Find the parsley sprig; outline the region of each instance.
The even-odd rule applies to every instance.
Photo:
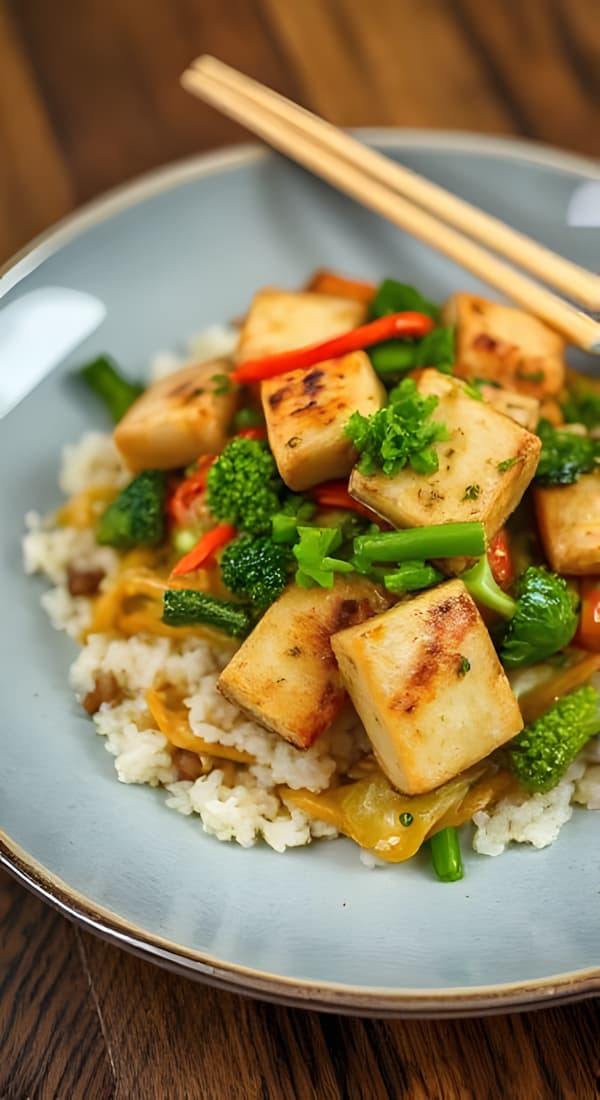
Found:
[[[435,395],[421,396],[413,379],[405,379],[389,393],[389,404],[367,418],[358,412],[353,413],[345,429],[345,433],[352,441],[360,454],[358,469],[362,474],[371,475],[380,469],[387,477],[392,477],[409,464],[417,473],[427,475],[438,471],[438,456],[433,444],[450,438],[446,425],[432,419],[432,414],[440,401]]]

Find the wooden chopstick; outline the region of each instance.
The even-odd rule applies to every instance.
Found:
[[[341,157],[328,140],[329,123],[325,125],[319,140],[301,128],[298,119],[307,113],[287,100],[285,118],[281,116],[281,97],[209,57],[199,59],[182,75],[182,84],[187,90],[209,102],[257,134],[269,143],[369,208],[374,210],[414,236],[442,252],[560,331],[568,340],[589,351],[600,352],[600,324],[440,220],[414,204],[363,170],[362,161],[366,148],[357,142],[360,157]],[[320,121],[311,115],[313,128]],[[253,86],[259,89],[260,101]]]
[[[451,226],[460,230],[562,292],[569,298],[591,310],[600,310],[600,276],[577,265],[441,187],[362,144],[350,135],[208,54],[193,63],[193,69],[215,77],[223,83],[244,93],[257,104],[261,104],[284,121],[290,122],[306,135],[313,137],[351,162],[357,164],[375,179],[415,202]]]

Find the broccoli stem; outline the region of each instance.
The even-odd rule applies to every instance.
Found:
[[[484,554],[475,565],[461,574],[460,578],[464,583],[473,599],[478,603],[496,612],[508,620],[514,616],[517,606],[516,601],[499,587],[493,576],[487,556]]]
[[[474,557],[484,554],[486,547],[484,526],[478,522],[467,522],[436,525],[373,535],[357,536],[354,540],[354,562],[358,571],[367,571],[373,562],[403,562],[459,556]]]
[[[220,599],[194,589],[170,589],[164,592],[162,621],[171,626],[205,625],[214,627],[233,637],[245,637],[253,627],[253,617],[245,606]]]
[[[430,849],[433,866],[439,880],[443,882],[455,882],[463,878],[464,872],[457,827],[450,826],[439,831],[430,838]]]
[[[441,573],[432,566],[423,561],[408,561],[401,564],[397,570],[384,572],[382,578],[384,586],[388,591],[398,594],[426,589],[440,582],[443,578]]]
[[[96,534],[96,541],[102,545],[110,545],[123,549],[127,549],[139,545],[156,545],[162,541],[164,534],[164,499],[166,488],[166,476],[164,471],[146,470],[137,475],[110,503],[99,519]]]
[[[82,367],[79,374],[87,386],[103,400],[115,422],[118,422],[133,403],[144,391],[144,387],[138,383],[133,383],[123,377],[116,369],[112,362],[105,356],[100,356]]]

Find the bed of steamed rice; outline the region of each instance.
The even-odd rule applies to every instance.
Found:
[[[233,840],[247,848],[262,837],[276,852],[310,843],[313,838],[337,836],[333,827],[307,818],[302,812],[283,803],[277,792],[278,784],[318,791],[327,788],[335,774],[344,774],[369,746],[363,729],[350,706],[334,726],[310,749],[302,752],[245,717],[217,691],[217,678],[231,651],[198,638],[178,641],[144,634],[129,638],[98,634],[89,636],[70,669],[70,684],[81,701],[101,674],[112,673],[123,695],[117,705],[102,704],[92,721],[114,758],[118,779],[124,783],[140,783],[166,788],[166,806],[186,815],[198,814],[204,831],[224,841]],[[600,810],[600,742],[594,738],[560,783],[551,793],[502,800],[492,811],[475,814],[473,846],[478,853],[493,856],[500,854],[510,842],[527,843],[541,849],[554,841],[577,805]],[[54,627],[77,639],[91,622],[91,599],[70,595],[67,585],[68,566],[104,571],[103,588],[109,587],[119,564],[115,551],[96,545],[92,531],[56,526],[52,518],[28,513],[23,547],[25,571],[44,574],[53,584],[40,600]],[[218,743],[251,753],[257,763],[236,766],[234,781],[217,767],[194,781],[180,779],[166,737],[155,727],[145,700],[147,690],[173,687],[185,698],[191,730],[207,742]],[[128,478],[109,435],[94,432],[65,447],[58,485],[67,496],[95,485],[122,487]],[[232,337],[230,331],[219,328],[199,337],[192,349],[197,354],[227,353]],[[154,365],[154,378],[179,367],[183,359],[164,352]],[[384,865],[369,853],[360,853],[366,867]]]

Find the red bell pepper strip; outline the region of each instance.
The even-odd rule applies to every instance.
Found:
[[[236,368],[231,375],[232,380],[238,383],[247,383],[263,381],[287,372],[299,369],[307,369],[323,361],[337,358],[393,338],[412,338],[424,336],[434,328],[434,321],[424,314],[416,312],[403,312],[385,316],[326,341],[286,351],[259,359],[248,360]]]
[[[508,535],[503,527],[491,541],[487,554],[488,559],[494,579],[501,588],[505,589],[510,587],[514,580],[514,568]]]
[[[178,527],[187,527],[190,522],[190,509],[194,501],[205,491],[208,471],[216,459],[216,455],[205,455],[198,460],[197,469],[179,484],[168,500],[167,505],[167,512],[174,524]]]
[[[171,576],[179,576],[184,575],[206,566],[214,564],[214,560],[210,562],[215,551],[225,546],[235,538],[237,533],[235,528],[229,524],[220,524],[203,535],[189,553],[183,556],[177,563],[171,572]]]
[[[250,427],[241,429],[236,433],[236,438],[245,438],[259,441],[267,438],[267,432],[265,426],[258,426],[254,427]]]
[[[375,522],[380,522],[377,516],[367,507],[354,499],[349,493],[346,480],[335,480],[317,485],[310,490],[310,494],[319,506],[337,508],[355,512]]]
[[[376,288],[374,284],[341,276],[330,270],[324,269],[317,271],[306,287],[306,290],[315,293],[351,298],[362,303],[369,304],[375,295]]]
[[[579,625],[574,640],[575,645],[593,652],[600,652],[600,577],[587,577],[580,582],[581,610]]]

